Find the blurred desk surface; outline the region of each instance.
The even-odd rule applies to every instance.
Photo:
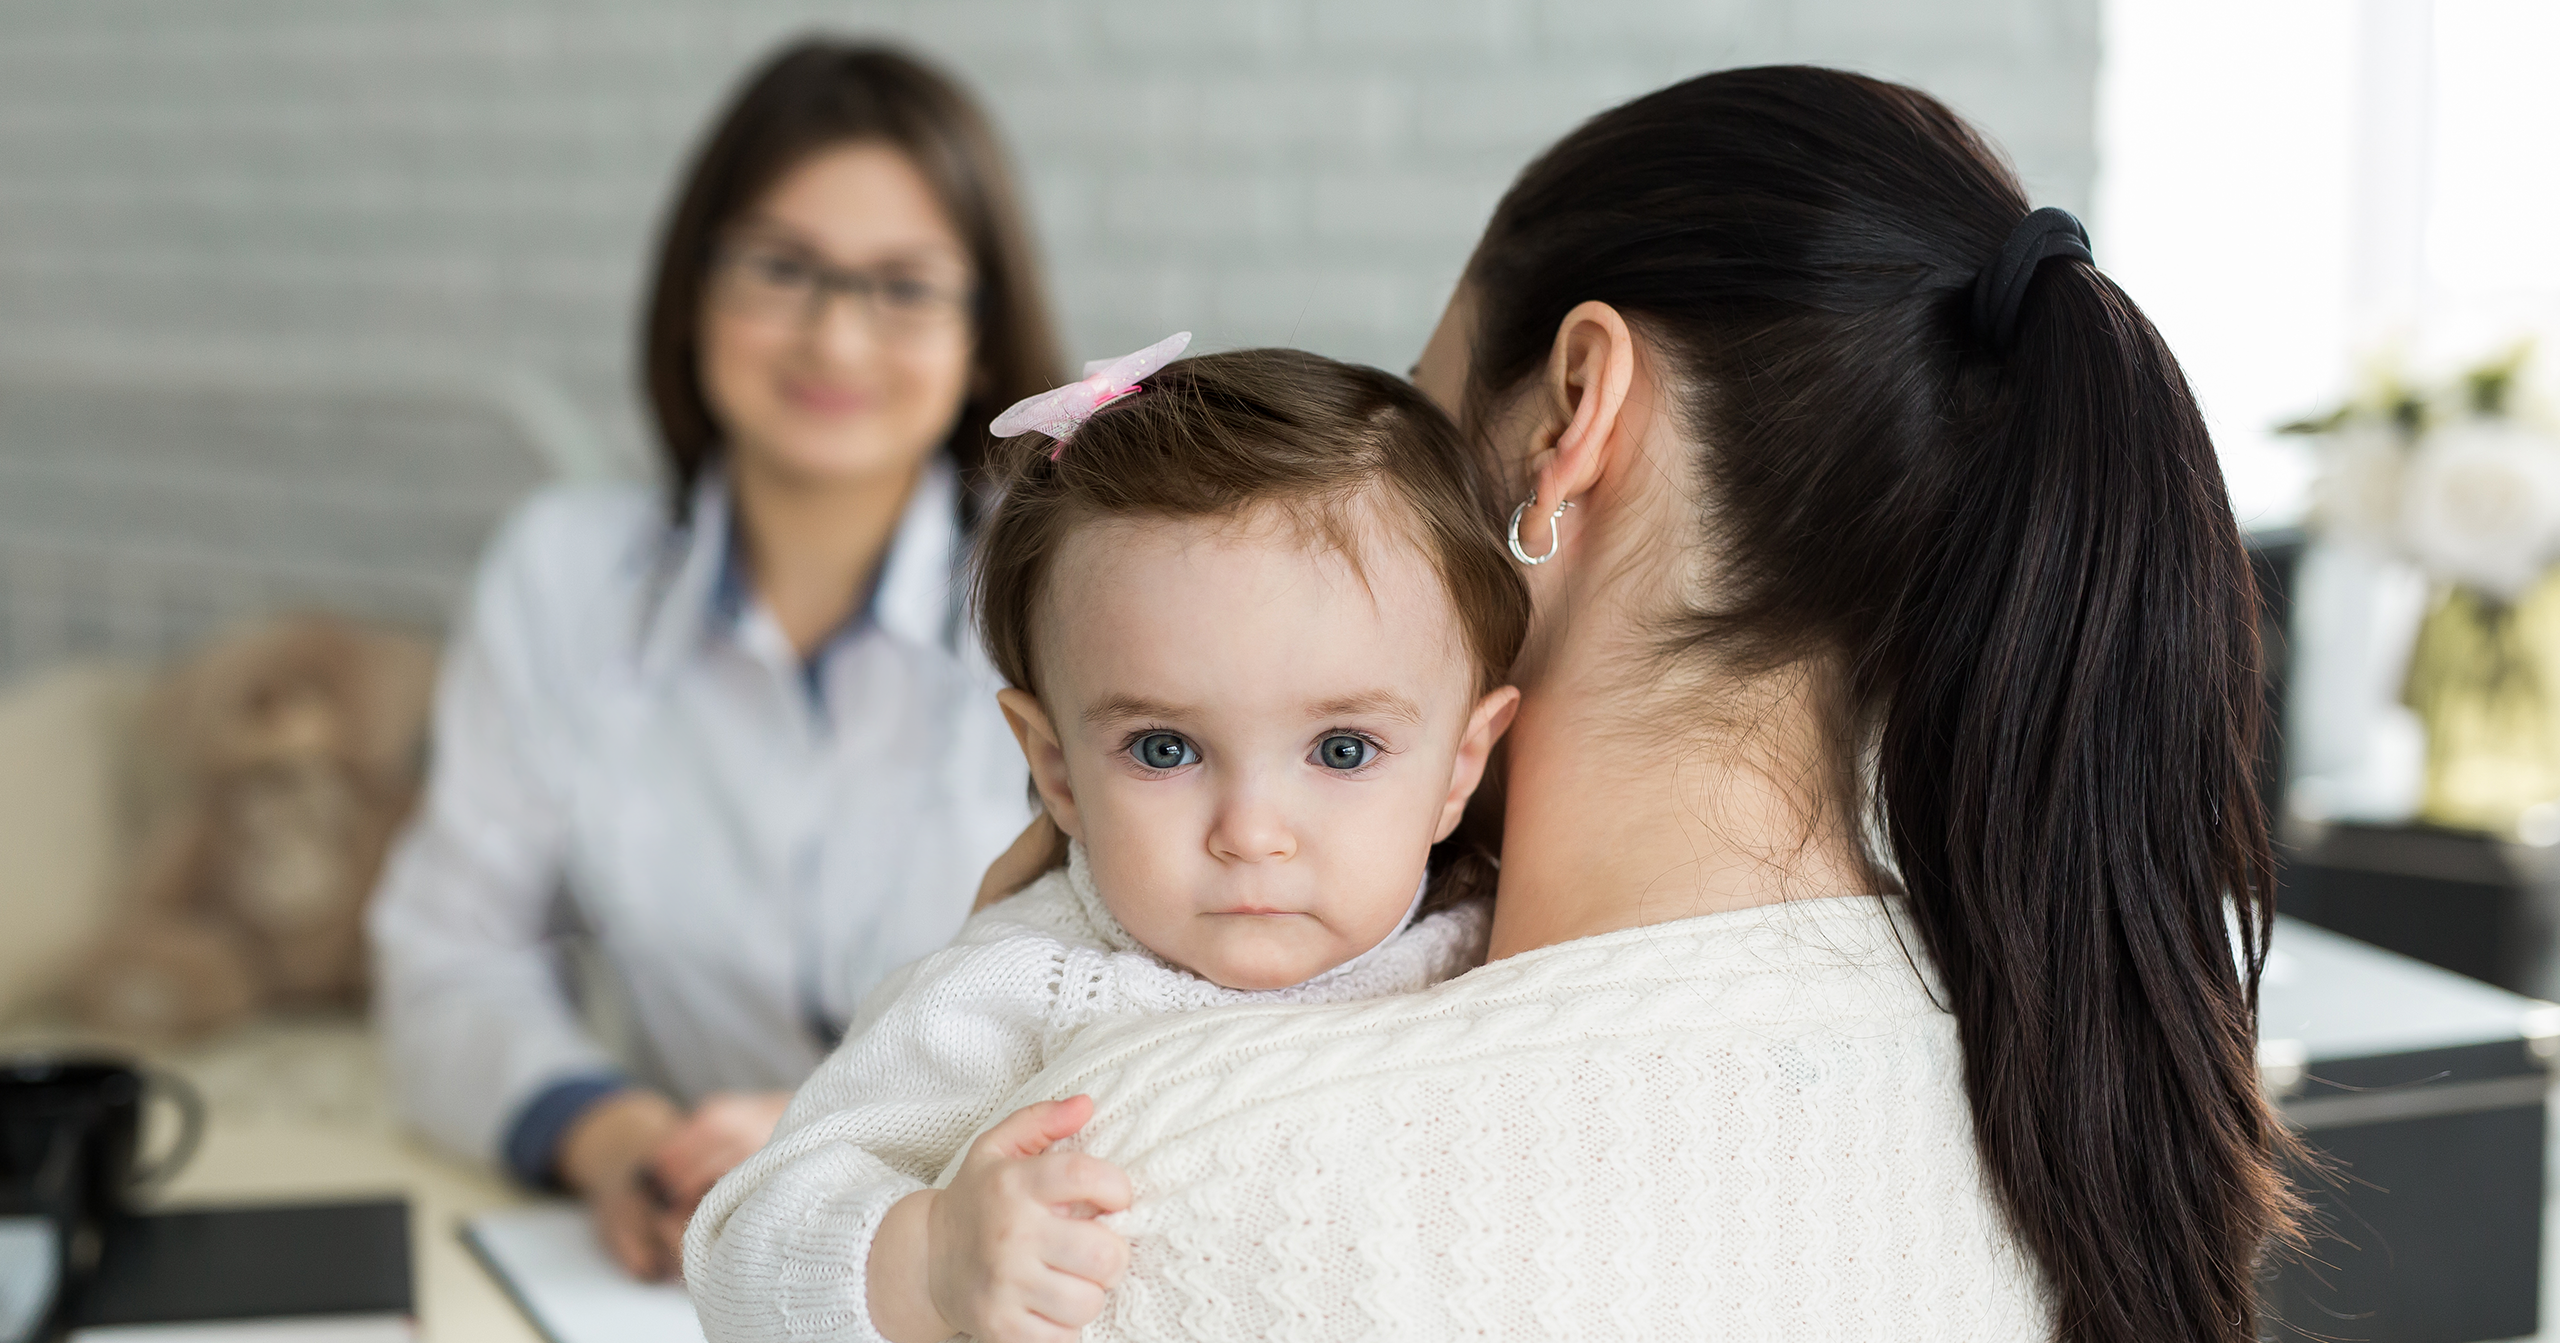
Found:
[[[91,1045],[139,1055],[192,1080],[205,1095],[210,1116],[203,1146],[157,1204],[166,1207],[398,1195],[410,1201],[415,1298],[423,1343],[540,1343],[540,1337],[458,1238],[462,1218],[528,1199],[491,1170],[435,1151],[402,1131],[391,1116],[374,1036],[354,1017],[316,1017],[251,1024],[202,1045],[171,1049],[139,1048],[44,1025],[0,1031],[0,1050]],[[156,1127],[146,1143],[155,1150],[169,1135]]]

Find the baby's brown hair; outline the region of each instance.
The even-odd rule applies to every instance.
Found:
[[[1478,694],[1500,685],[1526,636],[1528,595],[1493,528],[1500,513],[1479,458],[1445,415],[1407,382],[1374,369],[1287,349],[1254,349],[1181,359],[1146,379],[1139,392],[1103,407],[1052,457],[1053,440],[1036,433],[1017,436],[997,448],[1004,494],[978,537],[973,597],[984,647],[1008,684],[1038,694],[1032,627],[1056,550],[1073,526],[1111,516],[1230,517],[1260,505],[1275,505],[1358,560],[1340,510],[1355,497],[1381,490],[1443,582],[1476,665]]]
[[[1041,687],[1034,652],[1035,619],[1058,548],[1073,527],[1113,516],[1228,518],[1268,504],[1360,562],[1345,506],[1376,491],[1386,498],[1384,516],[1418,546],[1442,581],[1474,664],[1479,695],[1502,683],[1526,636],[1528,593],[1495,531],[1501,508],[1484,462],[1443,412],[1408,383],[1378,370],[1287,349],[1255,349],[1183,358],[1144,380],[1139,392],[1100,408],[1059,451],[1045,434],[1021,434],[995,448],[1004,496],[978,535],[972,597],[984,648],[1008,684],[1037,696]],[[1433,906],[1489,887],[1490,867],[1473,853],[1434,853]]]

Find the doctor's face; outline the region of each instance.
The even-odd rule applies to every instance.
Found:
[[[798,486],[904,482],[949,435],[972,376],[974,278],[967,250],[928,183],[902,151],[883,143],[854,142],[816,153],[791,171],[717,239],[698,341],[703,386],[737,469]]]

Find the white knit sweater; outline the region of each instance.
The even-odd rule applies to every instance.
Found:
[[[1077,1142],[1129,1172],[1137,1201],[1112,1221],[1131,1239],[1132,1268],[1085,1340],[1863,1340],[1986,1342],[2051,1338],[2048,1292],[2008,1230],[1976,1159],[1954,1019],[1939,1008],[1886,901],[1865,897],[1809,900],[1622,931],[1523,953],[1419,993],[1336,1007],[1232,1007],[1095,1029],[997,1109],[1090,1091],[1100,1108]]]
[[[798,1092],[770,1144],[715,1185],[696,1211],[685,1239],[686,1276],[705,1334],[715,1343],[792,1339],[879,1341],[868,1312],[866,1270],[871,1239],[891,1204],[947,1175],[970,1140],[1021,1104],[1005,1100],[1087,1030],[1107,1023],[1179,1015],[1226,1005],[1305,1005],[1343,1002],[1418,991],[1481,963],[1489,918],[1481,900],[1422,917],[1367,953],[1297,986],[1254,992],[1227,989],[1169,965],[1136,942],[1102,905],[1080,848],[1067,867],[969,920],[950,947],[889,976],[864,1004],[842,1044]]]

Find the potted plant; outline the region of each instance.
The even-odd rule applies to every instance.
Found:
[[[2379,365],[2359,394],[2324,415],[2284,426],[2284,432],[2315,435],[2321,446],[2310,521],[2322,534],[2398,554],[2426,573],[2434,589],[2411,655],[2402,696],[2426,729],[2426,762],[2418,819],[2537,844],[2560,842],[2560,570],[2560,441],[2547,410],[2524,393],[2530,344],[2520,344],[2448,381],[2430,386],[2390,363]]]

